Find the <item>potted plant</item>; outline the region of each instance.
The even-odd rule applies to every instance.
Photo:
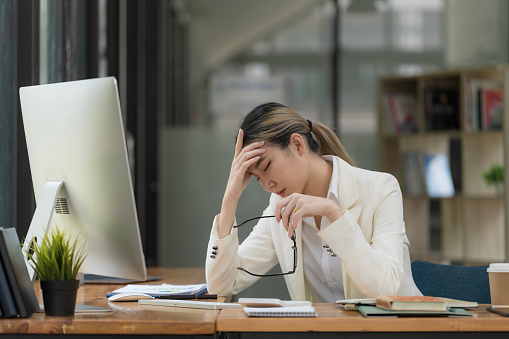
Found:
[[[50,232],[45,234],[42,242],[32,241],[27,251],[29,261],[39,278],[43,297],[44,308],[47,315],[57,315],[61,316],[74,314],[77,292],[79,285],[79,281],[77,277],[78,272],[87,254],[85,247],[85,243],[80,244],[78,238],[72,239],[70,232],[62,231],[56,226]]]
[[[490,186],[490,185],[494,185],[497,192],[497,193],[501,194],[503,191],[504,171],[504,167],[501,165],[495,164],[491,166],[489,170],[484,172],[483,176],[487,185]]]

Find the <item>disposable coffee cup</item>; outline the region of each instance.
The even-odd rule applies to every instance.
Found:
[[[493,306],[498,306],[509,307],[509,263],[492,263],[487,270],[489,274],[489,279],[491,298],[491,302]]]

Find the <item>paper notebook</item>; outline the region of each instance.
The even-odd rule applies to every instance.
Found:
[[[288,307],[272,307],[268,308],[250,307],[244,307],[245,313],[250,317],[316,317],[317,315],[315,310],[313,306],[290,306]]]
[[[292,301],[282,300],[274,298],[239,298],[238,303],[245,307],[285,307],[306,306],[310,306],[313,304],[309,301]]]
[[[154,297],[159,296],[167,296],[183,294],[200,294],[205,293],[207,289],[207,283],[201,283],[203,284],[181,285],[164,284],[156,285],[141,285],[129,284],[123,287],[107,293],[107,297],[118,294],[123,293],[141,293],[149,295]]]

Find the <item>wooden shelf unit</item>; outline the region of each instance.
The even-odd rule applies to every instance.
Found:
[[[496,65],[482,68],[451,70],[408,77],[385,77],[380,79],[378,102],[381,170],[392,174],[399,180],[403,193],[404,215],[407,232],[411,245],[410,249],[412,258],[462,264],[482,264],[509,261],[509,186],[505,179],[503,192],[497,192],[494,186],[487,186],[482,174],[494,164],[504,164],[504,176],[508,179],[509,172],[509,65]],[[412,178],[406,158],[411,153],[420,154],[441,153],[447,155],[456,193],[452,197],[434,198],[429,196],[425,186],[421,186],[422,192],[415,188],[415,174]],[[482,95],[486,102],[496,103],[496,99],[488,98],[489,94],[477,94],[490,92],[490,82],[499,82],[501,90],[501,113],[491,120],[492,127],[479,126],[478,120],[488,124],[481,116],[473,114]],[[397,110],[389,97],[414,97],[415,105],[414,127],[404,129],[397,126],[403,126],[403,120],[393,116]],[[419,177],[423,177],[424,170],[421,162]],[[452,101],[450,105],[440,103],[442,99]],[[441,98],[441,91],[448,94]]]

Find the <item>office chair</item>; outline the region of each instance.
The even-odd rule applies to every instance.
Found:
[[[481,304],[490,304],[491,300],[489,282],[489,277],[487,271],[488,266],[471,266],[447,265],[417,260],[411,263],[412,275],[417,286],[423,295],[449,298],[477,302]]]

